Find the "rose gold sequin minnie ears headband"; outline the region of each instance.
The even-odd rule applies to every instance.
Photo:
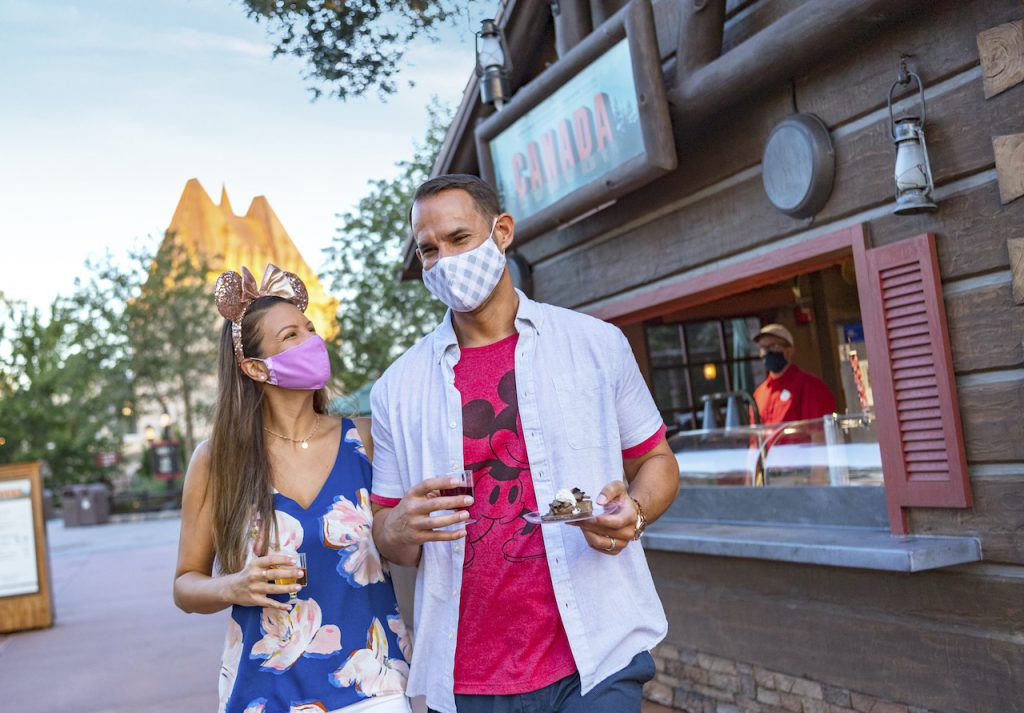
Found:
[[[243,360],[241,326],[241,322],[250,306],[256,299],[266,296],[275,296],[291,302],[304,313],[309,301],[306,287],[299,277],[268,263],[262,281],[258,289],[254,276],[245,266],[241,267],[241,274],[231,271],[222,273],[217,279],[214,292],[216,304],[221,315],[232,323],[232,335],[235,355],[239,365]]]

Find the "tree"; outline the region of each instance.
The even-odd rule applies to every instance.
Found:
[[[379,376],[396,357],[437,324],[444,312],[444,306],[428,293],[421,282],[399,282],[397,276],[401,266],[401,246],[409,233],[408,210],[415,189],[426,179],[443,140],[450,113],[435,103],[430,109],[430,120],[425,142],[415,147],[413,160],[396,163],[399,172],[396,178],[369,181],[370,191],[353,210],[341,216],[342,224],[325,254],[324,278],[331,280],[332,289],[343,298],[340,311],[339,360],[334,373],[349,393]]]
[[[172,400],[181,406],[185,430],[183,442],[186,453],[190,456],[196,444],[196,423],[208,405],[198,394],[215,388],[218,330],[219,321],[213,308],[212,289],[209,282],[210,267],[202,257],[191,254],[174,233],[168,233],[155,254],[142,249],[134,254],[141,275],[145,275],[133,289],[136,294],[128,303],[125,313],[130,344],[130,360],[138,395],[156,400],[166,413]]]
[[[276,37],[273,55],[289,54],[304,60],[309,68],[304,79],[311,80],[313,97],[318,98],[324,93],[318,84],[331,85],[330,94],[342,100],[363,95],[375,87],[381,97],[395,93],[397,88],[395,77],[400,69],[406,45],[422,36],[437,42],[439,27],[454,24],[459,17],[467,18],[475,0],[460,3],[436,0],[243,0],[248,17],[267,21],[270,32]]]
[[[212,390],[215,386],[211,377],[216,374],[217,327],[219,323],[213,310],[208,264],[200,257],[191,255],[174,233],[167,233],[159,246],[143,243],[133,247],[125,261],[117,261],[109,254],[101,261],[87,262],[88,280],[76,282],[75,302],[79,320],[94,325],[104,338],[102,348],[111,359],[116,358],[131,385],[132,400],[138,403],[155,402],[163,412],[171,412],[170,403],[180,405],[183,417],[185,453],[191,455],[196,439],[196,425],[208,404],[196,393]]]
[[[105,335],[101,326],[82,319],[74,299],[58,297],[46,311],[0,297],[0,401],[0,463],[46,460],[57,484],[96,480],[99,470],[94,458],[98,452],[116,449],[125,427],[120,411],[132,392],[123,363],[116,352],[105,349]]]

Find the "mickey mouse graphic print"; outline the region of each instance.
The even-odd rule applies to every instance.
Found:
[[[537,690],[577,671],[552,586],[540,527],[525,522],[523,514],[538,509],[517,401],[514,359],[518,338],[517,333],[494,344],[476,348],[464,348],[455,370],[455,386],[462,396],[464,459],[466,468],[474,472],[474,503],[469,512],[476,521],[468,525],[455,660],[454,693],[504,695]],[[506,630],[500,638],[493,635],[494,622],[507,618],[510,612],[516,613],[517,626]],[[495,659],[504,663],[495,667]]]

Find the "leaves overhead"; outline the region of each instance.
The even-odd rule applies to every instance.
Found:
[[[242,0],[248,17],[267,22],[275,43],[273,55],[293,55],[307,63],[306,79],[311,81],[310,89],[315,100],[323,94],[323,85],[327,85],[331,96],[341,99],[362,96],[375,89],[382,98],[397,91],[396,79],[408,44],[420,36],[437,42],[440,27],[454,24],[459,17],[467,17],[473,0],[463,3],[433,0]]]

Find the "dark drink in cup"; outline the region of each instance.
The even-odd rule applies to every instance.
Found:
[[[457,480],[458,484],[453,487],[447,488],[440,490],[440,497],[474,496],[474,485],[473,472],[469,469],[446,474],[441,477]],[[453,510],[468,510],[468,506],[460,506]],[[469,523],[476,522],[472,517],[464,522]]]

